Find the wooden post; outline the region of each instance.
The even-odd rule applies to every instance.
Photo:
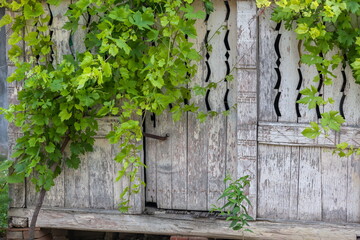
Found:
[[[237,75],[238,90],[237,107],[237,133],[238,142],[237,146],[238,154],[238,177],[249,175],[251,179],[251,185],[249,189],[249,199],[253,205],[249,209],[249,214],[254,218],[256,217],[257,193],[257,107],[257,35],[257,10],[255,1],[251,0],[245,1],[237,1],[237,25],[238,33],[237,50],[238,54],[237,67],[238,68]]]

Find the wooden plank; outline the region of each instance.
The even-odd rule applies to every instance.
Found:
[[[188,143],[187,147],[188,151],[188,198],[187,196],[188,202],[187,209],[192,210],[194,209],[199,210],[207,210],[207,194],[208,190],[207,171],[207,150],[208,143],[206,123],[201,124],[196,117],[196,113],[189,113],[188,116],[188,139]],[[203,20],[196,20],[195,26],[198,35],[196,39],[192,40],[195,44],[195,48],[201,51],[202,56],[206,56],[206,50],[204,42],[207,30]],[[204,58],[198,65],[198,71],[193,80],[189,83],[189,87],[193,87],[197,84],[201,86],[205,86],[205,80],[208,72],[205,63]],[[206,111],[204,96],[193,96],[190,102],[200,107],[199,111]],[[203,8],[201,1],[194,2],[194,9],[198,10],[202,10]]]
[[[112,209],[114,205],[113,192],[113,183],[114,179],[113,170],[113,161],[111,158],[111,146],[106,139],[97,139],[94,144],[94,152],[87,154],[89,177],[89,184],[90,206],[91,208]]]
[[[358,111],[354,111],[360,103],[360,85],[355,83],[355,80],[352,75],[352,71],[351,67],[347,64],[345,71],[345,72],[347,79],[347,84],[345,90],[345,94],[346,96],[344,102],[344,113],[346,121],[343,125],[352,126],[359,126],[360,124],[360,112]]]
[[[360,199],[360,159],[357,155],[353,155],[349,158],[348,167],[348,171],[346,176],[347,180],[347,196],[346,200],[347,212],[347,222],[356,223],[360,222],[360,203],[359,205]]]
[[[171,151],[171,141],[166,140],[159,143],[158,146],[156,155],[157,173],[156,183],[157,195],[157,206],[160,208],[171,209],[172,197],[172,160],[174,157]],[[171,129],[171,121],[172,123],[171,115],[167,110],[161,115],[157,117],[158,121],[157,130],[157,134],[161,136],[170,135],[171,133],[171,138],[174,138],[173,132],[170,133]]]
[[[299,174],[298,213],[298,219],[301,220],[318,221],[322,219],[322,210],[321,206],[322,202],[321,195],[321,152],[320,148],[312,147],[304,147],[300,149],[300,161]]]
[[[302,135],[301,132],[310,125],[307,123],[302,124],[298,123],[287,123],[265,122],[259,122],[258,131],[258,142],[266,144],[284,145],[303,146],[320,146],[335,147],[337,143],[337,138],[335,132],[330,132],[328,136],[322,135],[315,139],[310,139]]]
[[[257,20],[257,13],[256,2],[247,0],[249,1],[229,1],[230,9],[235,9],[235,3],[237,6],[237,14],[238,42],[238,46],[237,50],[238,54],[237,67],[240,68],[257,68],[257,29],[258,25]],[[232,18],[231,21],[235,21]]]
[[[71,54],[70,45],[69,46],[70,35],[70,31],[63,29],[64,24],[67,22],[67,18],[63,17],[68,10],[69,4],[72,2],[69,0],[65,0],[67,1],[62,1],[58,6],[50,5],[50,10],[53,17],[52,22],[52,26],[51,24],[50,29],[53,33],[52,38],[53,43],[52,49],[54,53],[53,55],[54,63],[54,64],[58,64],[62,61],[63,57],[63,55],[70,54]]]
[[[270,20],[272,9],[266,9],[259,17],[259,74],[259,83],[261,86],[258,93],[259,103],[259,120],[264,121],[270,121],[274,122],[277,121],[277,116],[274,107],[275,98],[277,94],[277,90],[274,89],[278,78],[275,70],[277,58],[274,46],[278,33],[275,29],[276,23]]]
[[[260,145],[258,147],[259,151],[258,160],[258,179],[259,183],[258,188],[258,200],[257,213],[259,218],[272,219],[288,219],[289,216],[290,204],[291,162],[291,147]]]
[[[157,176],[156,165],[157,167],[156,158],[156,154],[159,142],[158,140],[150,138],[145,138],[145,161],[146,167],[145,171],[146,191],[146,202],[157,203],[157,197],[156,192],[157,194],[156,184]],[[157,134],[156,130],[157,122],[158,121],[155,115],[152,116],[156,118],[151,120],[151,114],[147,114],[145,121],[145,132],[152,134]]]
[[[230,108],[230,113],[227,118],[227,123],[226,130],[227,128],[226,151],[226,174],[230,174],[233,178],[237,178],[241,177],[237,175],[238,162],[237,151],[237,113],[236,108],[238,89],[237,73],[236,69],[231,73],[235,79],[227,83],[227,87],[229,90],[228,99],[228,103]],[[233,33],[237,31],[237,12],[232,9],[237,9],[237,1],[229,1],[230,11],[230,15],[227,24],[230,33]],[[236,34],[229,34],[229,40],[230,50],[229,63],[230,67],[235,65],[237,62],[237,56],[236,51],[232,51],[237,49],[237,38]]]
[[[140,233],[164,235],[176,235],[199,236],[215,238],[260,240],[264,239],[275,240],[325,239],[334,240],[354,240],[360,233],[360,224],[335,224],[316,222],[307,223],[301,222],[282,222],[258,221],[250,223],[250,229],[254,232],[242,232],[234,231],[228,228],[229,223],[223,220],[209,219],[201,219],[186,215],[180,215],[159,213],[152,215],[122,215],[114,211],[80,211],[61,209],[57,210],[51,209],[43,209],[40,213],[37,225],[42,228],[58,228],[60,225],[63,229],[78,230],[86,230],[108,232],[117,232]],[[27,217],[31,218],[33,209],[25,209],[17,208],[15,209],[10,209],[10,216]]]
[[[65,168],[65,184],[64,182],[65,188],[65,207],[70,208],[90,208],[89,181],[89,170],[87,158],[87,154],[81,156],[81,161],[78,169]]]
[[[300,147],[291,147],[290,160],[290,173],[289,188],[290,192],[289,193],[289,219],[293,219],[294,220],[298,218],[298,204],[299,184],[299,177],[300,157],[299,155],[300,151]]]
[[[187,151],[187,114],[184,114],[181,119],[177,122],[172,123],[172,127],[169,139],[171,145],[172,161],[172,176],[171,181],[172,187],[171,206],[172,209],[187,209],[187,189],[188,191],[187,183],[188,179],[187,176],[188,172]],[[171,124],[172,120],[169,121]]]
[[[226,74],[227,73],[226,58],[227,49],[225,43],[225,41],[227,30],[225,21],[227,12],[226,6],[223,1],[214,1],[214,12],[211,13],[207,23],[207,27],[210,36],[213,36],[210,42],[212,49],[210,56],[209,63],[211,71],[210,82],[218,83],[216,89],[211,89],[209,95],[209,103],[212,111],[221,112],[226,110],[224,104],[224,99],[226,95],[227,88],[225,80]],[[225,168],[226,154],[226,117],[221,114],[220,115],[208,118],[206,123],[207,129],[206,138],[208,138],[208,148],[207,157],[208,161],[207,165],[208,197],[207,208],[210,209],[212,205],[223,205],[224,201],[222,200],[218,200],[225,188],[224,182],[226,167]],[[228,35],[233,35],[233,32],[228,32]]]
[[[54,181],[55,184],[46,194],[43,205],[45,207],[64,207],[65,205],[65,195],[64,182],[65,184],[64,176],[64,172],[62,172]]]
[[[300,69],[302,76],[302,82],[300,87],[299,92],[304,89],[309,87],[312,85],[316,87],[318,87],[318,83],[314,83],[313,81],[314,77],[318,75],[318,73],[315,66],[312,65],[310,66],[306,64],[300,64]],[[317,122],[318,120],[317,116],[316,109],[313,109],[309,110],[307,105],[303,104],[299,104],[299,112],[301,116],[301,117],[298,118],[298,122],[303,123],[307,123],[311,121],[313,121]],[[306,53],[304,48],[302,44],[301,49],[301,54],[305,54]],[[298,77],[298,72],[297,75]]]
[[[298,41],[296,38],[296,32],[286,30],[284,24],[282,24],[279,32],[281,35],[279,49],[281,55],[279,68],[281,76],[281,80],[279,83],[279,92],[281,92],[278,105],[281,114],[278,118],[279,122],[297,122],[296,103],[298,79],[298,64],[299,60],[298,47]]]
[[[333,154],[331,149],[325,149],[322,149],[321,158],[321,168],[322,172],[321,174],[322,178],[321,180],[322,202],[322,220],[330,222],[346,222],[347,218],[347,210],[348,176],[347,178],[348,170],[348,164],[349,160],[346,158],[342,158],[338,156]]]

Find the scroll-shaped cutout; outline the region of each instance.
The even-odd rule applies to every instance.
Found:
[[[274,106],[276,114],[278,117],[281,117],[281,113],[279,107],[279,102],[281,94],[281,92],[278,92],[274,102]]]
[[[207,30],[204,41],[207,46],[208,43],[208,39],[210,32],[210,30]]]
[[[346,85],[347,81],[347,79],[346,74],[344,70],[342,70],[341,73],[342,73],[343,81],[342,86],[340,92],[344,92],[345,90]]]
[[[281,57],[280,50],[279,43],[280,45],[281,34],[278,34],[276,38],[274,46],[276,54],[279,60]],[[279,64],[278,65],[279,67]]]
[[[230,50],[230,45],[228,40],[229,34],[230,31],[228,29],[225,35],[224,42],[224,43],[227,50],[230,51],[231,49]]]
[[[298,68],[299,80],[296,90],[300,90],[303,80],[303,78],[302,73],[300,68]]]
[[[206,16],[204,22],[207,22],[209,20],[210,14],[206,14]]]
[[[319,84],[317,90],[319,93],[321,91],[323,84],[324,81],[323,76],[319,70]]]
[[[275,68],[275,70],[277,74],[277,81],[275,86],[274,89],[279,89],[280,88],[281,80],[281,73],[279,68]]]
[[[155,113],[152,113],[150,119],[153,123],[153,127],[156,128],[156,117]]]
[[[302,96],[301,92],[300,94],[299,92],[296,100],[296,105],[295,103],[297,117],[300,118],[301,117],[300,108],[300,104],[297,102],[300,100]]]
[[[320,106],[318,105],[316,105],[316,110],[317,118],[320,119],[322,118],[320,110]],[[319,93],[319,97],[322,97],[324,95],[320,94]]]
[[[275,31],[279,31],[281,27],[282,22],[281,21],[278,23],[277,24],[275,28]]]
[[[225,21],[228,21],[229,20],[230,12],[230,8],[229,3],[227,0],[225,1],[224,2],[224,3],[226,7],[227,11],[225,19]]]
[[[230,65],[228,61],[225,61],[226,67],[226,75],[227,77],[230,73]],[[225,82],[227,82],[227,80],[225,77]]]
[[[211,111],[211,109],[209,101],[210,90],[211,89],[207,90],[205,98],[205,100],[207,111]]]
[[[339,111],[341,116],[345,119],[346,119],[344,113],[344,104],[346,96],[347,95],[343,95],[341,98],[339,106]]]
[[[211,70],[210,65],[207,60],[205,63],[207,67],[207,75],[205,79],[205,82],[209,82],[211,74]]]
[[[229,106],[228,99],[229,89],[227,89],[225,94],[224,101],[225,110],[227,111],[231,108]]]

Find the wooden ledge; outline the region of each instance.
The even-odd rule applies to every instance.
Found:
[[[44,228],[58,228],[72,230],[80,230],[112,232],[145,233],[143,234],[200,236],[216,238],[241,239],[259,240],[260,239],[288,240],[297,239],[328,239],[356,240],[356,236],[360,234],[360,224],[334,224],[319,222],[281,222],[259,221],[250,223],[250,228],[254,233],[246,232],[242,233],[233,231],[228,228],[228,222],[212,218],[196,218],[190,215],[170,214],[161,211],[156,212],[152,215],[124,215],[114,210],[106,210],[66,209],[58,208],[56,209],[45,209],[41,210],[38,221],[37,227]],[[13,208],[9,210],[9,216],[16,217],[26,217],[31,218],[33,209]]]

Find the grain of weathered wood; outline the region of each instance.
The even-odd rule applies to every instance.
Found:
[[[227,123],[226,130],[227,128],[226,151],[226,174],[228,174],[235,178],[238,178],[237,171],[238,167],[237,148],[237,117],[236,104],[238,91],[237,72],[234,68],[232,74],[235,80],[227,82],[227,87],[229,90],[228,99],[228,103],[230,108],[230,113],[227,118]],[[236,51],[232,51],[237,49],[237,35],[232,33],[237,33],[237,11],[234,10],[237,9],[237,1],[229,1],[230,9],[230,14],[229,19],[227,22],[227,26],[230,32],[229,37],[230,52],[229,63],[230,67],[235,65],[237,62],[237,56]]]
[[[159,208],[164,208],[171,209],[172,197],[172,159],[176,156],[173,156],[171,149],[171,141],[166,140],[159,143],[158,146],[159,147],[156,155],[157,173],[156,183],[157,195],[157,204]],[[173,138],[178,137],[175,135],[177,131],[168,132],[172,130],[171,128],[172,123],[171,115],[168,111],[166,111],[158,117],[157,115],[158,120],[157,131],[158,135],[164,136],[168,133]]]
[[[64,207],[65,205],[64,197],[65,192],[64,185],[64,172],[62,172],[54,181],[55,185],[46,193],[45,198],[43,204],[43,206],[60,207]]]
[[[360,112],[358,111],[354,111],[360,104],[360,85],[355,83],[355,80],[352,75],[352,71],[349,65],[346,66],[345,72],[347,79],[348,84],[346,87],[345,91],[346,97],[344,101],[344,114],[346,119],[346,123],[343,125],[354,126],[359,126],[360,122]]]
[[[259,182],[258,191],[258,197],[257,216],[261,218],[272,219],[287,219],[289,215],[290,199],[291,169],[291,147],[263,145],[259,144],[258,167],[258,178]]]
[[[298,219],[301,220],[312,220],[310,221],[318,220],[320,221],[322,217],[321,206],[321,149],[314,147],[301,147],[300,150],[299,184],[298,207]]]
[[[156,203],[157,199],[156,191],[156,181],[157,177],[156,164],[156,158],[157,146],[159,143],[159,141],[155,139],[150,138],[146,138],[145,141],[145,161],[146,166],[147,166],[145,170],[146,182],[146,202],[149,202]],[[147,114],[146,116],[145,123],[145,131],[148,133],[153,134],[157,134],[156,130],[157,123],[158,121],[155,115],[155,119],[151,119],[151,114]]]
[[[195,113],[188,113],[188,143],[187,147],[188,151],[188,201],[187,209],[207,210],[207,193],[208,189],[207,174],[207,150],[208,142],[206,124],[204,123],[199,123]],[[195,24],[197,31],[197,38],[193,40],[195,44],[195,48],[201,51],[202,56],[206,56],[206,51],[204,41],[207,30],[203,20],[197,20]],[[190,88],[196,85],[205,86],[205,81],[207,74],[207,69],[205,65],[205,60],[203,59],[199,64],[197,73],[193,80],[189,84]],[[194,103],[198,106],[200,106],[200,111],[206,111],[204,96],[194,96],[189,103]],[[203,10],[203,4],[199,1],[194,3],[194,8],[197,10]]]
[[[87,158],[87,154],[80,157],[81,161],[78,169],[66,168],[65,169],[65,207],[70,208],[89,208],[90,204],[89,193],[89,171]],[[69,153],[69,149],[65,152]]]
[[[171,130],[169,140],[171,145],[172,161],[172,178],[171,187],[172,191],[171,202],[172,209],[187,209],[187,180],[188,169],[187,154],[187,114],[184,114],[180,120],[171,124]],[[173,119],[169,119],[169,123],[171,123]]]
[[[231,11],[235,11],[235,2],[237,6],[237,25],[238,31],[237,42],[238,46],[237,51],[238,55],[237,66],[239,68],[257,68],[257,26],[258,24],[256,14],[257,9],[254,1],[229,1]]]
[[[225,19],[226,19],[227,11],[224,1],[214,1],[214,7],[215,11],[211,13],[207,23],[207,28],[210,36],[213,36],[210,42],[212,49],[210,56],[209,63],[211,70],[210,82],[218,83],[216,89],[211,89],[209,96],[209,103],[212,111],[220,112],[225,111],[224,100],[226,94],[227,88],[225,80],[227,70],[226,63],[226,57],[227,49],[225,43],[225,39],[227,31]],[[208,138],[208,149],[207,156],[208,164],[207,169],[208,193],[208,209],[210,209],[212,205],[223,205],[224,201],[218,199],[224,190],[225,186],[223,180],[225,177],[226,166],[225,168],[226,154],[225,152],[226,148],[226,117],[220,114],[220,115],[208,118],[207,122],[205,123],[207,127],[207,135],[203,137]],[[237,33],[229,32],[228,35]],[[235,54],[234,49],[231,53]],[[228,37],[226,41],[230,41]]]
[[[222,220],[192,218],[194,217],[183,215],[174,215],[161,213],[149,216],[145,215],[122,215],[115,211],[97,211],[89,212],[61,209],[57,210],[51,209],[43,209],[40,213],[37,226],[45,228],[57,228],[60,226],[65,229],[102,231],[105,232],[119,232],[140,233],[169,235],[180,234],[185,234],[191,236],[204,236],[214,238],[261,240],[265,239],[274,240],[323,239],[338,240],[354,240],[360,233],[360,224],[333,224],[317,222],[275,222],[263,221],[251,222],[249,227],[253,232],[244,232],[243,234],[228,228],[229,223]],[[10,216],[23,216],[31,218],[33,209],[18,209],[10,209]]]
[[[300,152],[300,147],[291,147],[290,160],[290,169],[289,190],[289,209],[288,218],[293,220],[297,219],[298,215],[298,202],[299,186],[299,182]]]
[[[111,147],[106,139],[97,139],[94,144],[94,151],[90,154],[87,155],[89,176],[89,185],[90,207],[93,208],[108,209],[112,209],[114,205],[113,192],[113,183],[114,179],[113,170],[113,161],[111,158]]]
[[[325,149],[322,149],[321,156],[321,174],[322,178],[321,180],[322,202],[322,221],[339,222],[346,222],[347,218],[347,206],[348,180],[347,176],[348,172],[348,159],[339,157],[333,154],[331,149]]]
[[[259,33],[261,37],[259,37],[259,60],[258,64],[259,76],[259,83],[261,84],[261,88],[259,88],[258,96],[259,100],[259,120],[264,121],[277,121],[277,116],[274,109],[274,105],[275,99],[277,92],[274,88],[276,84],[278,78],[275,70],[277,58],[274,46],[276,38],[278,33],[275,29],[276,23],[270,20],[271,13],[271,9],[266,9],[259,17]]]
[[[281,35],[281,40],[279,46],[281,56],[280,61],[281,62],[279,67],[281,75],[281,79],[279,88],[279,92],[281,92],[281,95],[279,99],[279,104],[278,104],[281,115],[278,119],[279,122],[296,122],[297,118],[296,109],[296,105],[298,78],[298,63],[299,59],[298,48],[298,41],[296,38],[296,32],[286,30],[284,24],[282,24],[279,32]]]
[[[283,145],[312,146],[322,146],[335,147],[337,143],[337,140],[335,132],[329,132],[329,136],[322,135],[315,139],[310,139],[303,136],[301,132],[310,125],[307,123],[288,123],[266,122],[259,122],[258,131],[258,141],[262,143],[271,144]]]
[[[347,176],[346,174],[347,182],[347,196],[346,200],[347,210],[347,222],[353,223],[357,222],[358,224],[360,221],[360,187],[359,189],[360,183],[360,160],[359,156],[354,155],[349,158]]]

